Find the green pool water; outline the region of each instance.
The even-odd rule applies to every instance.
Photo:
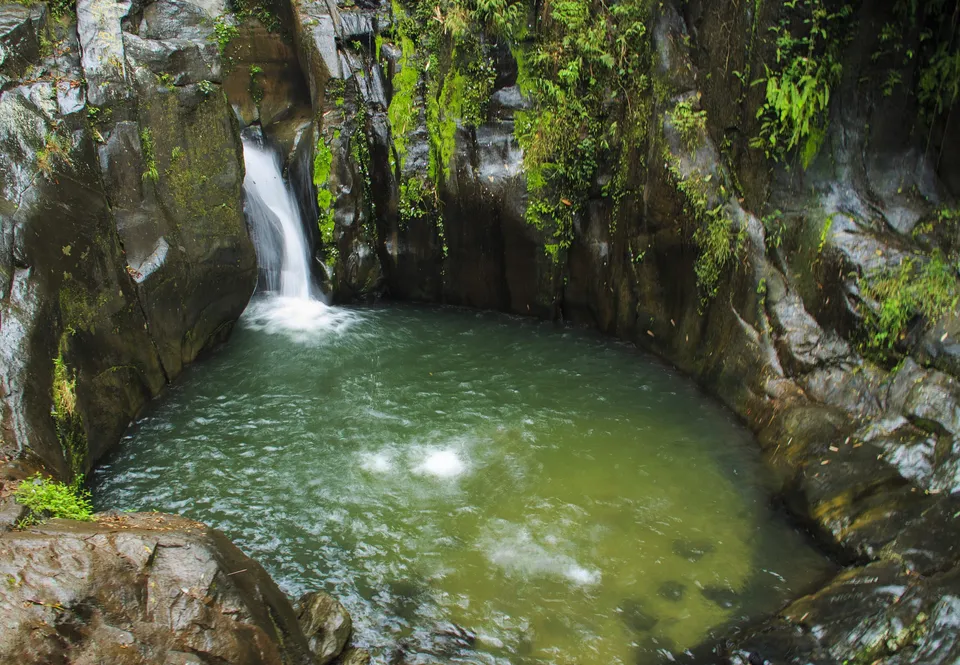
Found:
[[[355,642],[372,650],[376,661],[607,665],[658,663],[680,654],[733,622],[774,610],[828,573],[831,566],[770,507],[757,450],[747,430],[676,371],[628,346],[578,330],[488,313],[400,306],[341,311],[315,303],[274,298],[254,301],[226,347],[192,368],[132,427],[118,449],[93,475],[96,508],[179,512],[221,529],[262,563],[291,597],[321,587],[338,597],[354,615]],[[452,638],[456,625],[477,639]]]

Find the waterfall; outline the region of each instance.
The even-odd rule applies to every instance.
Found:
[[[310,258],[305,230],[294,192],[282,176],[280,155],[265,145],[260,134],[245,129],[242,142],[246,172],[243,185],[245,196],[245,210],[256,251],[261,279],[258,289],[265,294],[251,301],[241,318],[247,328],[272,334],[283,334],[302,344],[318,344],[329,334],[343,332],[362,317],[356,313],[327,305],[320,290],[314,287],[310,272]]]
[[[265,279],[264,290],[277,293],[283,297],[304,300],[316,299],[310,275],[307,243],[295,195],[282,176],[279,155],[265,146],[256,138],[244,136],[243,149],[246,172],[243,185],[246,199],[246,211],[261,273]]]

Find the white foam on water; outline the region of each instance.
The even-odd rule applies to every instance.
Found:
[[[467,466],[459,454],[452,449],[428,450],[423,460],[414,468],[415,473],[434,476],[440,478],[453,478],[462,474],[467,470]]]
[[[480,546],[490,562],[509,573],[527,578],[542,577],[561,577],[578,586],[588,586],[598,584],[601,580],[600,570],[583,566],[572,556],[559,550],[573,548],[573,543],[564,543],[555,536],[549,535],[540,542],[524,527],[502,520],[494,520],[490,524],[485,535],[480,542]]]
[[[330,334],[341,334],[361,318],[358,313],[327,305],[317,300],[278,296],[266,296],[251,301],[241,319],[246,328],[271,334],[283,334],[297,342],[307,344],[318,342]]]
[[[362,452],[359,456],[361,461],[360,464],[361,468],[371,473],[384,474],[393,472],[395,468],[394,454],[389,451],[379,451],[377,452]]]

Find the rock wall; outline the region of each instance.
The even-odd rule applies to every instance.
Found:
[[[44,6],[0,5],[2,92],[0,96],[0,353],[0,400],[3,454],[7,459],[32,454],[60,478],[83,473],[115,442],[138,411],[200,353],[224,339],[248,300],[256,279],[255,257],[243,217],[241,188],[243,169],[237,122],[222,89],[223,67],[215,35],[216,20],[227,13],[225,4],[173,2],[139,3],[84,0],[77,4],[76,18],[53,18]]]

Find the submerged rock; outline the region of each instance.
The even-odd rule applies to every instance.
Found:
[[[297,618],[301,627],[309,642],[310,647],[316,657],[317,665],[325,665],[333,660],[342,652],[350,637],[352,630],[352,621],[349,614],[339,601],[323,591],[305,593],[296,603]]]
[[[673,543],[672,550],[674,554],[687,560],[693,562],[698,561],[708,554],[714,552],[715,546],[708,541],[702,540],[676,539]]]
[[[652,630],[659,621],[657,617],[649,613],[642,602],[634,599],[627,599],[623,601],[618,609],[622,620],[631,631],[644,632]]]
[[[725,609],[731,609],[737,605],[740,597],[738,593],[729,587],[711,586],[705,586],[701,591],[701,595],[712,602]]]
[[[658,595],[668,600],[675,601],[680,601],[683,597],[686,587],[684,584],[676,581],[667,581],[660,585],[658,589]]]

